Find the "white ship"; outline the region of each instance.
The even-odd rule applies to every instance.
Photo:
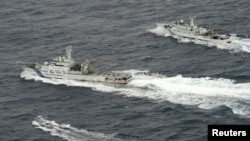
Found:
[[[169,23],[161,23],[156,25],[159,26],[163,28],[164,30],[163,32],[166,34],[170,34],[179,36],[180,37],[188,38],[192,39],[196,39],[213,43],[227,44],[231,44],[232,40],[231,39],[231,35],[222,35],[217,33],[213,30],[206,27],[198,27],[198,26],[194,24],[194,20],[192,16],[190,19],[190,23],[184,23],[184,21],[183,20],[171,22]]]
[[[89,61],[87,60],[83,61],[81,64],[75,63],[75,62],[71,56],[72,49],[71,45],[66,48],[66,56],[60,57],[62,56],[55,57],[52,61],[48,62],[44,62],[43,64],[34,63],[18,62],[16,63],[24,69],[24,70],[29,71],[35,75],[41,77],[51,78],[64,79],[70,79],[82,81],[88,81],[107,82],[125,84],[129,82],[132,78],[131,74],[121,72],[117,72],[113,71],[97,73],[98,72],[93,72],[90,68]]]

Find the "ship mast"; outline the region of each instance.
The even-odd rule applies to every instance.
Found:
[[[190,26],[192,26],[193,28],[194,24],[194,18],[192,17],[190,17]]]
[[[66,51],[66,55],[67,59],[71,59],[70,60],[72,59],[71,54],[72,50],[72,46],[67,46]]]

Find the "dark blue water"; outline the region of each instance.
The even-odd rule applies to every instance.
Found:
[[[179,0],[153,0],[136,1],[132,0],[122,1],[98,0],[92,1],[82,0],[60,1],[44,0],[40,1],[22,0],[0,0],[0,59],[1,63],[0,86],[0,141],[46,141],[51,140],[55,141],[68,140],[104,140],[103,134],[107,136],[112,135],[110,140],[117,139],[128,141],[162,141],[169,140],[174,141],[193,140],[202,141],[207,139],[207,124],[250,124],[250,72],[250,54],[246,51],[233,52],[226,49],[221,49],[215,46],[210,47],[190,42],[186,43],[178,42],[175,38],[160,36],[147,31],[156,27],[155,23],[185,19],[191,16],[196,16],[196,24],[212,27],[222,34],[250,35],[250,23],[249,10],[250,1],[246,0],[197,1],[189,0],[185,1]],[[20,78],[21,69],[16,65],[16,61],[43,62],[58,55],[63,55],[67,45],[73,45],[73,57],[78,61],[88,58],[94,70],[114,70],[131,72],[135,77],[127,86],[86,82],[63,81],[34,78],[27,80],[27,76]],[[33,127],[32,122],[37,115],[43,115],[59,124],[69,124],[75,131],[46,131]],[[139,70],[148,72],[142,75],[136,75]]]

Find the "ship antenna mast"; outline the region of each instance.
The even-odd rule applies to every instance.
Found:
[[[67,46],[66,51],[66,55],[67,59],[73,59],[71,58],[72,46]]]
[[[194,17],[190,17],[190,26],[194,26]]]

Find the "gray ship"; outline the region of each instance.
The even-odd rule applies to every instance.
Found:
[[[198,26],[194,24],[194,19],[192,16],[190,19],[190,23],[185,23],[183,20],[171,22],[169,23],[161,23],[156,25],[159,26],[163,28],[165,33],[166,34],[170,34],[175,35],[186,38],[195,39],[196,39],[213,43],[226,44],[231,44],[232,40],[231,39],[231,35],[222,35],[217,33],[213,30],[206,27],[198,27]]]
[[[128,83],[132,78],[131,74],[128,73],[111,71],[107,72],[99,72],[101,73],[93,72],[90,68],[89,62],[88,60],[84,60],[81,64],[75,63],[75,62],[71,56],[72,49],[71,45],[66,48],[66,56],[60,57],[62,56],[55,57],[52,61],[48,62],[44,62],[43,64],[34,63],[18,62],[16,63],[24,69],[22,70],[28,71],[37,76],[41,77],[52,78],[63,79],[67,79],[83,81],[89,81],[106,82],[124,84]]]

